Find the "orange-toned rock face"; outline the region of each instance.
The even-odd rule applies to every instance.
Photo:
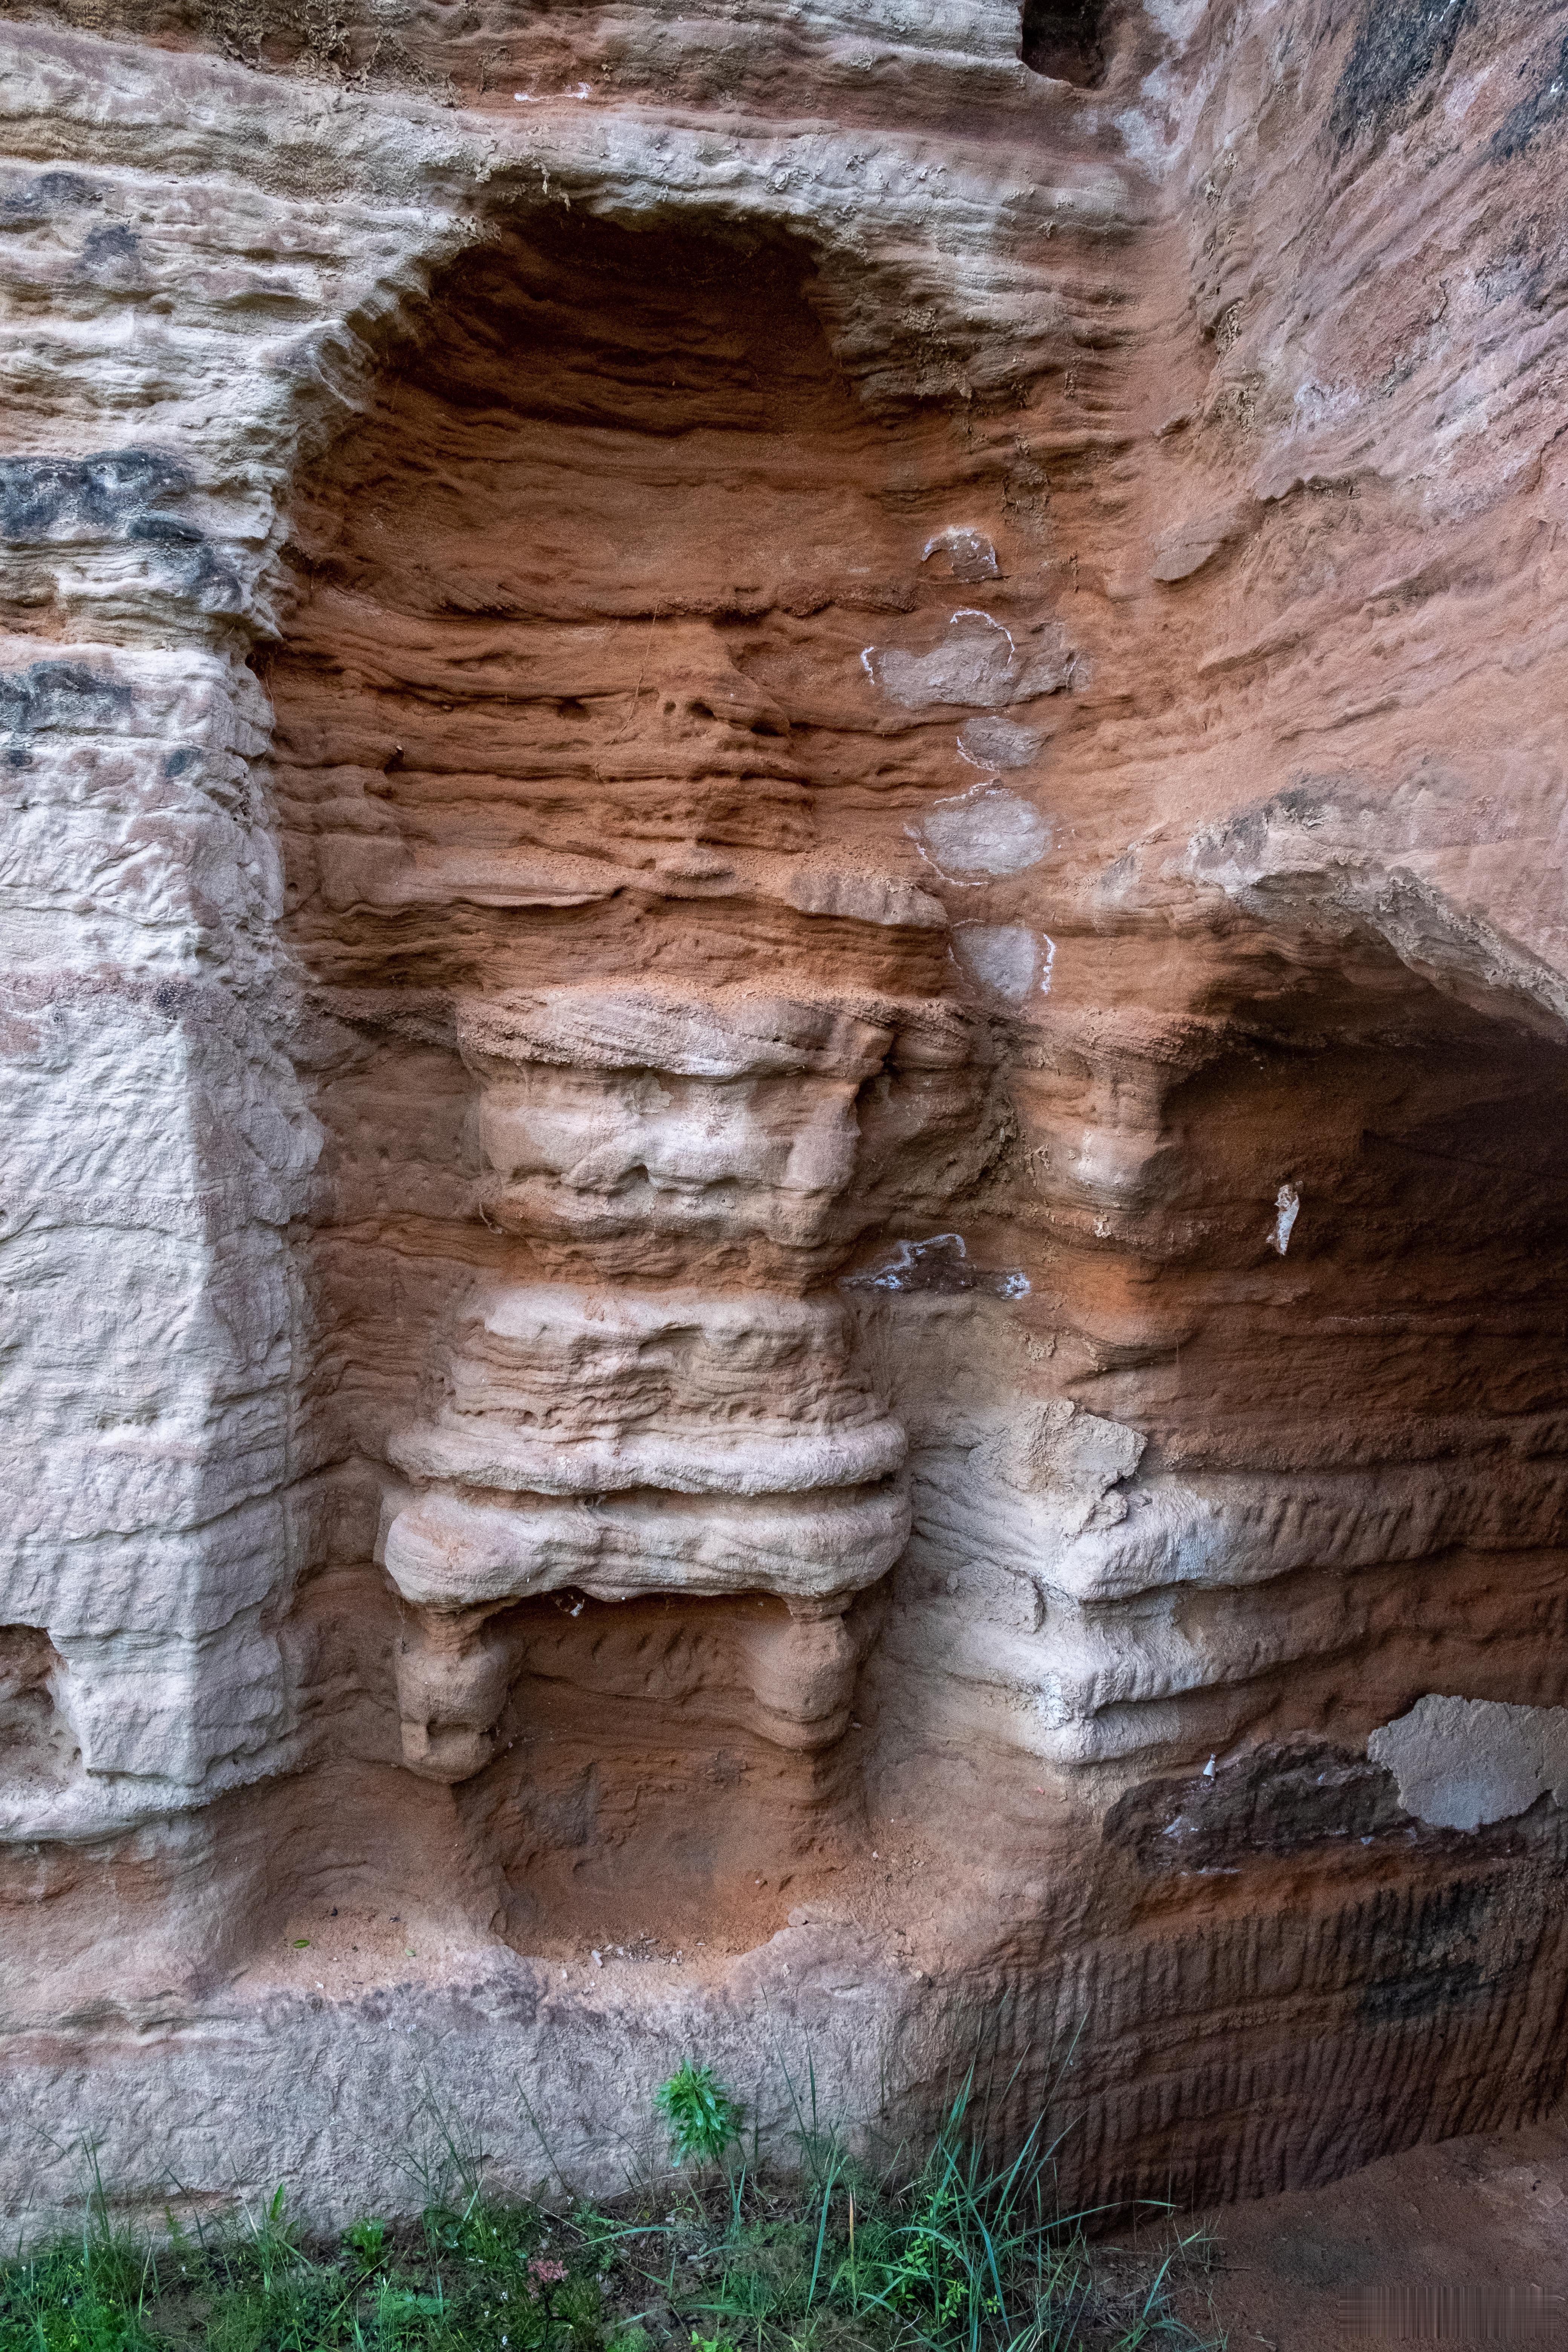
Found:
[[[832,2105],[911,2129],[977,2038],[1066,2126],[1077,2194],[1248,2193],[1534,2109],[1560,2085],[1568,1581],[1568,939],[1561,901],[1560,10],[1184,0],[887,14],[552,16],[380,1],[338,16],[101,9],[88,31],[16,25],[2,263],[29,332],[0,495],[13,546],[5,676],[16,930],[17,1527],[0,1605],[0,1744],[16,2083],[51,2129],[68,2085],[133,2195],[173,2172],[216,2190],[213,2138],[328,2212],[397,2195],[388,2159],[426,2101],[483,2113],[500,2177],[530,2178],[529,2113],[556,2116],[591,2175],[693,2047],[786,2125],[783,2067],[812,2063]]]
[[[862,1370],[835,1273],[899,1213],[931,1219],[998,1160],[1006,1127],[985,1021],[957,1001],[944,907],[927,888],[910,824],[938,750],[918,677],[892,710],[863,638],[888,612],[951,632],[954,588],[908,551],[941,426],[917,414],[905,432],[856,406],[811,310],[802,250],[607,227],[589,220],[489,244],[439,281],[416,336],[391,356],[371,418],[339,446],[298,531],[298,604],[269,670],[294,940],[343,1039],[318,1097],[332,1139],[318,1250],[342,1380],[341,1437],[391,1467],[376,1554],[407,1612],[398,1666],[405,1761],[428,1777],[465,1781],[489,1763],[503,1736],[509,1654],[522,1671],[531,1601],[679,1599],[721,1643],[717,1704],[785,1748],[816,1751],[846,1732],[861,1643],[841,1622],[854,1599],[885,1579],[910,1538],[905,1432]],[[409,1255],[424,1269],[425,1311],[371,1325],[353,1306]],[[423,1116],[435,1033],[447,1049],[438,1096],[454,1111],[436,1149],[405,1135],[398,1105]],[[764,1595],[784,1602],[800,1629],[752,1658],[751,1622]],[[1007,634],[987,619],[974,640],[987,662]]]

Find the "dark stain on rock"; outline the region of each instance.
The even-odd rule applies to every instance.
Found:
[[[91,231],[84,242],[81,257],[87,268],[94,269],[139,260],[140,241],[134,233],[122,224],[101,226]]]
[[[1415,1828],[1398,1801],[1395,1782],[1386,1769],[1326,1744],[1307,1748],[1265,1747],[1207,1777],[1145,1781],[1126,1791],[1107,1815],[1102,1832],[1105,1843],[1128,1849],[1142,1872],[1150,1875],[1230,1871],[1260,1857],[1287,1855],[1333,1841],[1364,1841]]]
[[[176,517],[161,514],[139,516],[130,523],[126,536],[132,541],[182,548],[201,545],[204,535],[196,527]]]
[[[1409,120],[1429,104],[1437,81],[1453,53],[1460,31],[1474,11],[1474,0],[1368,0],[1336,90],[1329,119],[1329,132],[1341,154],[1363,135],[1379,141],[1403,120]]]
[[[1194,857],[1201,869],[1239,859],[1253,865],[1263,861],[1275,824],[1310,831],[1319,830],[1334,807],[1328,793],[1300,783],[1281,791],[1268,800],[1242,810],[1200,833],[1194,839]]]
[[[80,728],[100,723],[130,707],[131,688],[79,662],[43,661],[20,673],[0,676],[0,728],[24,737],[45,726]]]
[[[1426,1968],[1450,1958],[1456,1939],[1474,1938],[1489,1930],[1496,1919],[1500,1903],[1500,1886],[1494,1876],[1453,1877],[1424,1900],[1414,1929],[1402,1947],[1401,1957],[1415,1968]]]
[[[0,217],[26,221],[41,219],[55,212],[95,206],[102,202],[102,192],[79,174],[64,169],[42,173],[6,196],[0,205]]]
[[[1083,87],[1095,87],[1104,79],[1106,65],[1105,0],[1024,0],[1021,16],[1020,58],[1033,72]]]
[[[130,448],[68,459],[0,458],[0,539],[21,545],[99,538],[116,539],[150,547],[167,560],[182,592],[205,612],[237,611],[243,598],[238,579],[195,523],[156,509],[157,500],[183,496],[190,488],[189,475],[177,461],[158,452]]]
[[[153,522],[146,511],[156,499],[181,494],[190,487],[186,470],[173,458],[157,452],[132,447],[73,458],[0,458],[0,536],[21,544],[64,532],[133,535],[136,521]]]
[[[238,609],[243,598],[237,576],[196,528],[173,517],[152,515],[132,522],[126,536],[132,541],[153,546],[168,559],[184,594],[205,612],[231,612]]]
[[[1469,2008],[1507,1997],[1526,1977],[1532,1952],[1516,1935],[1502,1940],[1495,1933],[1503,1912],[1502,1887],[1494,1876],[1455,1878],[1420,1901],[1413,1917],[1386,1916],[1373,1943],[1378,1971],[1363,1988],[1358,2007],[1367,2023],[1419,2021],[1456,2008]]]
[[[1515,1942],[1499,1948],[1492,1939],[1502,1903],[1502,1887],[1495,1877],[1457,1877],[1414,1898],[1385,1888],[1368,1912],[1368,1967],[1357,2006],[1367,2025],[1393,2025],[1436,2016],[1445,2009],[1469,2009],[1507,1991],[1521,1971],[1521,1948]]]
[[[1362,2019],[1368,2023],[1407,2022],[1429,2019],[1449,2009],[1468,2007],[1504,1989],[1496,1979],[1484,1973],[1479,1960],[1469,1958],[1378,1980],[1364,1989],[1359,2005]]]
[[[1499,163],[1510,162],[1523,154],[1539,134],[1568,114],[1568,37],[1564,37],[1554,62],[1544,69],[1536,88],[1512,109],[1494,133],[1489,148],[1489,160]]]

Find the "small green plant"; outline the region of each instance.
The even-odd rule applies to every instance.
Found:
[[[388,2224],[379,2220],[363,2219],[350,2227],[344,2234],[344,2242],[358,2258],[367,2273],[380,2269],[384,2263],[391,2234]]]
[[[720,2083],[710,2066],[688,2060],[658,2088],[654,2101],[668,2127],[672,2152],[680,2164],[718,2164],[740,2134],[744,2111]]]

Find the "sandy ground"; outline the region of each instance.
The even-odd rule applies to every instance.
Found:
[[[1208,2284],[1215,2318],[1228,2337],[1229,2352],[1305,2352],[1370,2341],[1512,2344],[1568,2341],[1568,2119],[1566,2116],[1520,2133],[1458,2138],[1388,2158],[1325,2189],[1279,2196],[1223,2210],[1211,2217],[1219,2253]],[[1188,2312],[1201,2325],[1200,2300]]]

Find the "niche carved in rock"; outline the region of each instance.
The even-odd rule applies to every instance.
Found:
[[[402,1611],[395,1651],[403,1761],[426,1779],[467,1780],[496,1755],[530,1603],[548,1596],[748,1607],[723,1652],[759,1738],[805,1752],[832,1745],[847,1724],[866,1622],[846,1612],[899,1559],[910,1529],[903,1430],[856,1363],[852,1321],[832,1284],[853,1247],[896,1215],[930,1215],[981,1175],[998,1143],[985,1028],[952,999],[945,917],[904,828],[879,809],[921,719],[893,717],[863,658],[865,608],[910,601],[888,577],[921,552],[884,491],[921,452],[918,418],[898,453],[836,373],[795,255],[587,227],[501,237],[459,264],[299,525],[300,604],[272,675],[295,939],[332,1033],[320,1104],[332,1143],[315,1259],[326,1346],[340,1363],[335,1444],[384,1465],[377,1555]]]

